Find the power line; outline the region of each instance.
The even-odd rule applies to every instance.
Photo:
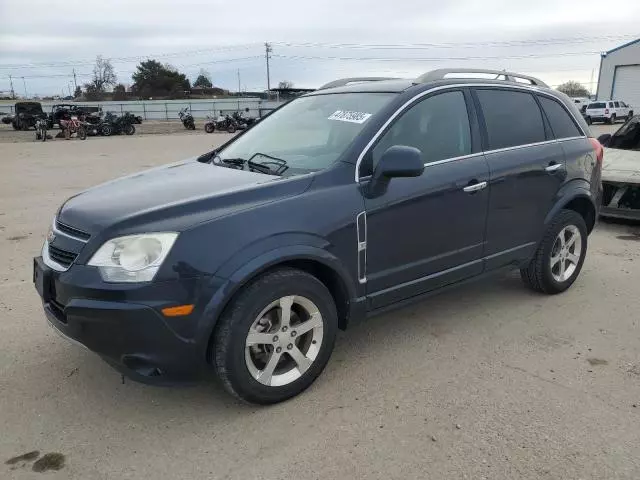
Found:
[[[260,44],[244,44],[232,46],[203,49],[170,53],[141,55],[122,57],[109,57],[108,60],[115,63],[121,63],[136,62],[148,59],[169,58],[200,55],[225,52],[251,48],[255,47]],[[0,69],[35,68],[43,68],[62,67],[91,65],[95,64],[95,59],[91,60],[65,60],[36,63],[18,64],[12,64],[0,65]]]
[[[598,41],[611,41],[637,37],[640,34],[627,34],[625,35],[614,35],[566,38],[537,39],[523,40],[495,41],[461,42],[427,43],[383,44],[349,43],[297,42],[274,42],[274,44],[288,47],[303,48],[341,48],[364,49],[423,49],[446,48],[464,48],[484,46],[487,47],[514,47],[548,45],[566,45],[576,43],[592,43]]]
[[[582,56],[600,54],[600,52],[594,51],[586,51],[584,52],[564,52],[541,54],[500,55],[494,56],[466,56],[454,57],[450,56],[444,57],[382,57],[330,56],[323,56],[315,55],[311,56],[301,55],[283,55],[277,54],[271,56],[277,58],[300,60],[331,60],[354,61],[400,62],[423,61],[431,62],[452,61],[475,60],[494,60],[517,59],[558,57],[573,56]]]

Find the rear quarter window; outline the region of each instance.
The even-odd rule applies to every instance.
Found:
[[[532,94],[526,92],[502,90],[478,89],[477,94],[485,121],[488,140],[488,149],[492,150],[530,144],[545,141],[545,131],[541,112]]]
[[[554,135],[556,139],[575,137],[583,135],[567,111],[559,102],[544,96],[538,96],[540,103],[552,129]]]

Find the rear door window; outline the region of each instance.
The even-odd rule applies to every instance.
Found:
[[[620,106],[619,102],[615,101],[617,102],[614,102],[615,108],[620,108]]]
[[[544,96],[538,96],[542,107],[546,116],[556,139],[575,137],[583,135],[567,111],[559,102]]]
[[[524,92],[493,89],[478,89],[477,93],[486,124],[488,141],[488,149],[492,150],[530,144],[546,141],[545,131],[541,112],[532,94]]]
[[[609,102],[608,104],[609,108],[613,108],[613,102]]]

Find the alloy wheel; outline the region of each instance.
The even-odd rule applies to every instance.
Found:
[[[573,225],[567,225],[560,231],[555,240],[551,250],[550,264],[552,277],[558,282],[565,282],[571,277],[576,270],[580,260],[582,248],[582,238],[579,229]]]
[[[309,298],[293,295],[279,298],[264,308],[251,325],[245,341],[245,359],[248,370],[255,380],[264,385],[271,386],[284,386],[296,381],[309,369],[316,359],[322,346],[324,321],[318,308]]]

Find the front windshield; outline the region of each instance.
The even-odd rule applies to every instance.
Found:
[[[616,132],[609,140],[607,144],[609,148],[632,150],[640,150],[640,116],[635,116]]]
[[[218,153],[218,159],[223,162],[254,159],[258,163],[265,157],[275,158],[285,162],[287,167],[282,174],[286,176],[316,171],[326,168],[335,162],[362,129],[373,114],[379,111],[395,95],[391,93],[340,93],[308,96],[298,98],[271,114],[228,146]]]

